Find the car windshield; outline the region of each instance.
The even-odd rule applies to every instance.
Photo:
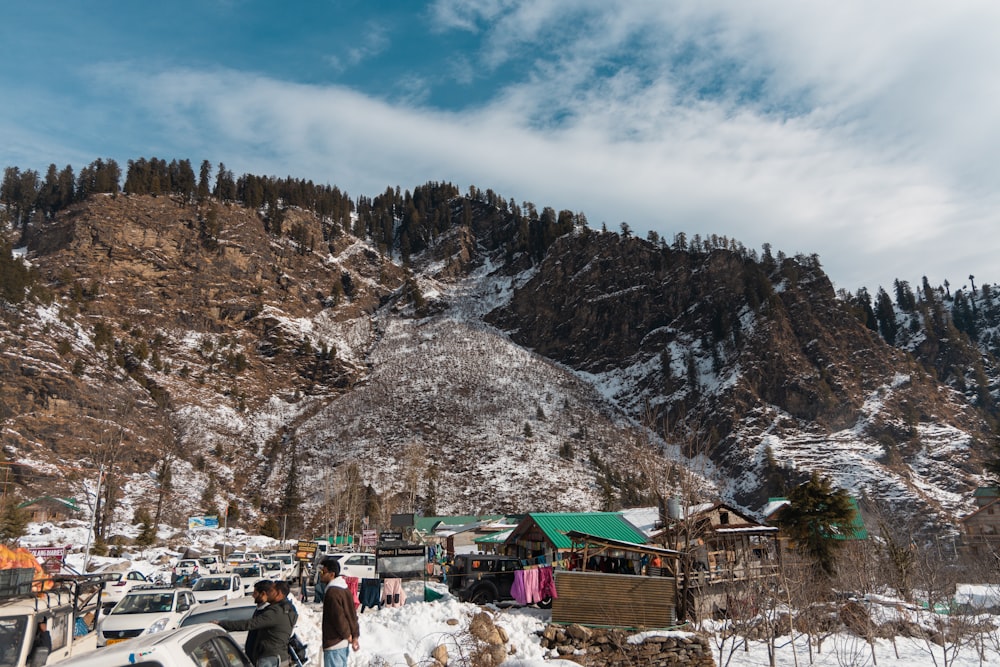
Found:
[[[110,612],[112,615],[135,614],[170,612],[173,606],[173,593],[141,593],[137,594],[126,595],[118,605]]]
[[[260,577],[261,575],[260,568],[257,566],[239,566],[234,568],[233,569],[233,573],[238,574],[244,577]]]
[[[20,655],[27,625],[27,616],[10,617],[0,618],[0,667],[17,667],[20,663]]]
[[[264,562],[263,565],[266,570],[280,570],[282,564],[278,561],[272,561],[270,562]]]
[[[216,577],[206,577],[198,580],[194,585],[192,590],[197,591],[217,591],[228,590],[230,586],[230,581],[228,578]]]

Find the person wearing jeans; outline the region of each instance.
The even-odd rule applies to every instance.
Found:
[[[359,642],[359,626],[353,598],[347,586],[347,582],[340,575],[340,563],[336,558],[328,557],[321,562],[320,577],[325,587],[322,620],[322,641],[324,660],[324,667],[346,667],[350,650],[358,651],[360,647]]]

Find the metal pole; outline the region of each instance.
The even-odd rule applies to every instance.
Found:
[[[83,574],[86,574],[89,563],[90,555],[90,549],[96,522],[97,509],[99,505],[101,488],[103,477],[104,464],[102,463],[99,468],[99,476],[97,482],[94,507],[92,514],[90,526],[88,532],[87,540],[85,549],[83,569]]]
[[[222,559],[223,563],[219,567],[225,567],[226,555],[226,549],[228,538],[228,515],[229,501],[227,498],[227,503],[224,512],[224,537],[222,549]]]

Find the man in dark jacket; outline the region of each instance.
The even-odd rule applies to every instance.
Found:
[[[276,604],[269,602],[274,594],[274,582],[263,580],[254,585],[253,597],[261,605],[250,619],[242,621],[218,621],[219,626],[228,631],[248,631],[246,653],[256,667],[280,667],[288,663],[288,642],[292,633],[293,619],[287,608],[287,601],[280,601]]]
[[[322,627],[322,643],[324,658],[324,667],[346,667],[350,650],[359,651],[359,626],[353,598],[344,578],[340,576],[340,564],[336,558],[328,557],[322,561],[320,572],[321,580],[326,586],[323,602]]]

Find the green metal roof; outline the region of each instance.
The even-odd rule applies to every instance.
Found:
[[[836,526],[837,532],[832,537],[837,540],[863,540],[868,538],[868,533],[862,518],[857,500],[850,496],[849,501],[854,511],[853,517],[849,524]]]
[[[71,498],[61,498],[47,495],[23,502],[17,506],[19,510],[44,501],[50,501],[58,505],[62,505],[67,509],[71,511],[78,511],[79,509],[75,499]]]
[[[1000,496],[1000,487],[978,487],[974,492],[974,497],[996,497]]]
[[[832,535],[832,539],[844,541],[851,540],[862,540],[867,539],[869,535],[861,515],[860,508],[857,501],[853,496],[848,498],[854,512],[853,517],[850,523],[846,525],[837,525],[834,527],[836,532]],[[781,497],[769,498],[769,504],[781,501],[787,501],[787,498]]]
[[[598,537],[636,544],[646,544],[646,537],[618,513],[610,512],[592,512],[588,513],[533,513],[528,515],[538,526],[557,549],[568,549],[572,547],[572,542],[564,533],[574,531]]]

